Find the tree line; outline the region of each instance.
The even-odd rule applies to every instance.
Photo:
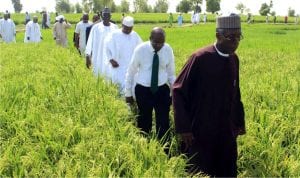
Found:
[[[116,5],[113,0],[82,0],[82,3],[71,4],[69,0],[56,0],[56,5],[55,10],[60,13],[73,13],[92,12],[96,13],[101,11],[105,7],[109,7],[112,12],[117,12],[128,13],[130,10],[130,4],[128,0],[121,0],[120,5]],[[169,7],[168,0],[157,0],[154,6],[149,5],[147,0],[134,0],[133,2],[134,12],[143,13],[166,13]],[[192,11],[200,13],[202,11],[201,6],[204,0],[181,0],[177,6],[175,11],[185,13]],[[261,4],[261,7],[259,11],[260,15],[264,16],[269,15],[275,16],[276,12],[272,10],[273,4],[273,0],[270,0],[269,4],[265,3]],[[206,11],[213,13],[220,11],[220,4],[221,0],[206,0]],[[11,0],[16,13],[21,12],[23,7],[20,0]],[[240,11],[241,14],[245,13],[248,14],[250,13],[250,9],[245,6],[242,2],[237,4],[236,9]],[[295,10],[290,7],[287,14],[292,17],[296,15]]]

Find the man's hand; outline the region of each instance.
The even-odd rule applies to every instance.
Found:
[[[182,133],[180,134],[181,138],[181,139],[184,143],[185,146],[184,151],[187,151],[188,149],[192,144],[194,138],[192,133],[188,132],[189,133]]]
[[[134,104],[134,100],[132,96],[128,97],[125,97],[126,104],[127,103],[131,105]]]
[[[89,70],[91,65],[91,60],[89,55],[87,55],[86,58],[86,66]]]
[[[43,40],[43,37],[41,35],[40,39]]]
[[[118,62],[113,59],[110,59],[110,62],[113,67],[114,68],[120,67],[119,66]]]
[[[53,37],[54,40],[56,40],[56,37]]]
[[[27,37],[28,42],[30,39],[30,37]]]

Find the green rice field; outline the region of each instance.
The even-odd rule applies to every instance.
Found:
[[[186,158],[177,151],[178,142],[174,133],[172,138],[170,155],[164,154],[164,146],[153,136],[149,139],[142,137],[135,125],[134,116],[129,110],[122,97],[117,94],[117,87],[99,78],[95,78],[90,70],[86,69],[84,61],[73,47],[71,38],[74,30],[74,25],[69,31],[69,48],[63,48],[55,46],[51,29],[42,30],[44,40],[39,44],[23,44],[24,32],[17,33],[17,44],[0,44],[0,177],[159,177],[185,177],[190,175],[185,174]],[[300,26],[292,24],[243,24],[242,29],[244,38],[241,42],[237,53],[240,59],[240,83],[242,98],[245,108],[247,134],[238,138],[238,165],[239,177],[300,177],[300,171]],[[198,48],[211,44],[215,41],[215,23],[209,23],[192,26],[187,24],[183,27],[177,27],[175,23],[171,29],[164,23],[155,24],[153,23],[141,24],[135,26],[134,30],[139,33],[143,40],[148,40],[151,29],[155,26],[164,26],[167,36],[166,41],[172,46],[175,56],[177,75],[185,63],[190,54]],[[24,28],[21,24],[18,29]]]

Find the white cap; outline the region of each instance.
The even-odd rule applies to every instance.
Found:
[[[62,19],[64,20],[64,16],[62,15],[60,15],[56,17],[56,19],[58,22],[61,18]]]
[[[134,23],[134,19],[132,17],[128,16],[124,17],[124,18],[122,22],[122,24],[128,27],[133,27]]]

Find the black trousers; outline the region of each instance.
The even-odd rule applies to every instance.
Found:
[[[156,124],[156,132],[158,136],[159,140],[160,139],[166,134],[170,127],[169,118],[170,105],[171,105],[170,89],[168,85],[163,85],[159,87],[158,91],[154,94],[150,91],[150,87],[145,87],[141,85],[137,84],[135,88],[136,101],[137,103],[138,109],[137,124],[140,129],[144,132],[146,133],[150,133],[152,126],[152,113],[153,109],[155,110]]]

